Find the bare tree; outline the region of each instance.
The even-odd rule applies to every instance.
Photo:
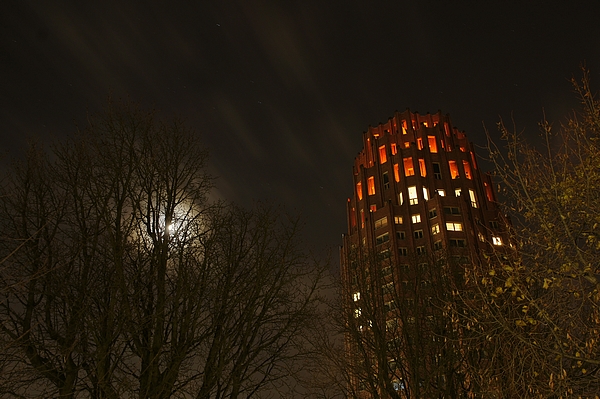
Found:
[[[110,103],[105,113],[91,119],[88,128],[56,147],[48,158],[42,151],[33,151],[25,163],[17,165],[4,183],[0,210],[6,222],[1,230],[4,235],[0,316],[7,368],[15,371],[9,391],[14,395],[109,398],[128,396],[144,398],[193,397],[204,398],[251,397],[294,373],[293,359],[303,354],[302,341],[322,278],[322,267],[311,261],[301,248],[297,220],[287,219],[270,206],[244,210],[235,206],[207,201],[213,179],[205,173],[207,155],[194,133],[178,121],[164,122],[132,105]]]

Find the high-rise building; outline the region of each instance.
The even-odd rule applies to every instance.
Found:
[[[457,390],[452,384],[467,385],[468,376],[461,376],[461,381],[449,382],[450,374],[460,374],[460,367],[454,358],[462,356],[459,348],[452,359],[447,343],[430,344],[445,339],[445,334],[454,334],[454,341],[461,341],[460,332],[441,320],[444,312],[433,301],[432,297],[462,288],[461,278],[453,278],[452,284],[440,283],[447,274],[462,275],[482,254],[507,244],[491,178],[479,168],[472,142],[452,125],[450,117],[441,113],[422,115],[408,111],[397,113],[385,123],[368,129],[363,135],[364,148],[355,159],[353,170],[353,195],[347,201],[348,233],[344,235],[341,251],[341,274],[344,285],[344,301],[349,321],[346,336],[346,350],[350,363],[356,369],[351,375],[351,388],[360,397],[370,397],[369,390],[375,389],[383,397],[394,397],[392,390],[402,397],[404,391],[412,387],[411,397],[430,397],[433,387],[437,390],[434,397],[445,397],[442,391]],[[451,360],[444,368],[435,366]]]

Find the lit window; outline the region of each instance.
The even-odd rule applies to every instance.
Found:
[[[375,229],[376,229],[387,226],[387,217],[384,217],[376,220],[374,225]]]
[[[416,186],[410,186],[409,188],[408,186],[409,203],[410,205],[414,205],[418,204],[418,202],[417,191]]]
[[[422,138],[417,138],[417,146],[419,150],[422,150],[423,148],[423,142]]]
[[[380,245],[389,241],[389,233],[385,233],[376,237],[376,245]]]
[[[459,173],[456,161],[452,160],[449,161],[449,165],[451,177],[452,179],[456,179],[459,177]]]
[[[360,300],[360,292],[354,292],[353,295],[353,299],[355,302]]]
[[[472,177],[470,165],[468,161],[464,160],[462,161],[465,174],[465,177],[468,179],[472,179]]]
[[[427,176],[426,175],[426,169],[425,160],[423,159],[419,159],[419,163],[420,175],[423,177]]]
[[[375,211],[376,213],[377,207],[375,204],[373,204],[369,206],[369,208],[370,212],[374,213]]]
[[[406,120],[402,120],[402,134],[405,135],[407,134],[407,124]]]
[[[493,200],[493,193],[492,188],[488,183],[484,182],[484,186],[486,194],[487,199],[492,202]]]
[[[380,163],[382,164],[387,162],[387,158],[386,147],[385,145],[379,147],[379,153]]]
[[[392,143],[390,144],[391,150],[392,155],[396,155],[397,153],[397,145],[396,143]]]
[[[460,197],[462,189],[460,188],[456,188],[455,191],[455,195],[456,197]]]
[[[398,182],[400,181],[399,165],[398,164],[394,164],[393,167],[395,181]]]
[[[399,200],[399,205],[403,205],[403,195],[401,191],[398,196]]]
[[[484,242],[485,242],[485,236],[480,232],[479,231],[478,236],[479,241]]]
[[[423,196],[426,202],[427,201],[429,200],[429,192],[427,188],[425,187],[421,188],[423,189]]]
[[[470,153],[472,162],[474,169],[477,169],[477,165],[475,156],[473,152],[471,151]]]
[[[449,126],[447,122],[444,122],[444,129],[447,137],[448,136],[449,138],[450,134],[450,130]]]
[[[404,147],[406,148],[410,148],[410,141],[409,143],[408,141],[404,143]]]
[[[428,136],[428,141],[429,149],[431,153],[436,153],[438,152],[437,148],[437,144],[435,136]]]
[[[465,147],[461,146],[460,147],[460,151],[462,152],[466,152],[467,151]]]
[[[354,310],[354,317],[356,318],[360,317],[362,313],[361,308],[358,308]]]
[[[472,189],[469,189],[469,195],[472,207],[475,208],[477,208],[478,207],[475,193]]]
[[[422,122],[423,126],[427,128],[428,126],[429,128],[429,125],[427,121],[423,121],[425,122]]]
[[[361,228],[364,228],[365,226],[365,219],[364,210],[362,209],[360,210],[361,222]]]
[[[439,224],[434,224],[431,228],[432,234],[434,234],[434,235],[439,233],[440,231]]]
[[[446,227],[448,231],[461,231],[463,230],[462,223],[454,222],[446,222]]]
[[[498,246],[499,246],[503,245],[501,237],[495,236],[493,236],[492,239],[492,244]]]
[[[403,224],[403,217],[401,216],[394,216],[394,220],[395,224]]]
[[[407,157],[409,158],[404,158],[403,163],[404,161],[404,170],[405,176],[412,176],[416,173],[414,173],[414,168],[413,164],[412,157]]]
[[[436,191],[439,196],[444,197],[445,195],[445,190],[443,189],[437,189]]]
[[[356,184],[357,197],[358,195],[359,200],[362,200],[363,196],[362,189],[362,183],[360,182]]]
[[[368,194],[371,195],[375,195],[375,190],[374,177],[372,176],[367,179],[368,189]]]
[[[411,220],[412,218],[412,223],[420,223],[421,221],[421,219],[420,214],[414,214],[416,215],[412,215]]]

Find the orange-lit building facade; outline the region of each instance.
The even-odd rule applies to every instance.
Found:
[[[361,302],[365,294],[357,284],[357,274],[365,274],[352,260],[356,253],[375,253],[388,260],[379,266],[392,271],[370,270],[370,276],[379,276],[377,286],[373,291],[381,294],[381,303],[390,303],[384,285],[394,284],[394,290],[402,296],[403,272],[400,268],[412,263],[417,264],[425,259],[429,262],[436,253],[472,255],[469,261],[474,263],[481,253],[507,244],[491,178],[479,168],[472,143],[468,141],[466,135],[454,127],[449,116],[441,113],[421,115],[408,110],[396,114],[385,123],[368,129],[363,135],[364,148],[356,157],[353,168],[353,194],[347,201],[348,233],[344,234],[341,252],[341,274],[344,286],[344,302],[348,308],[353,308],[355,317],[361,316]],[[345,349],[351,353],[355,348],[348,342]],[[359,328],[368,328],[366,320]],[[387,310],[379,312],[385,319]]]

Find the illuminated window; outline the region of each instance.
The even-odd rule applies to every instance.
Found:
[[[410,186],[409,188],[408,186],[409,203],[410,205],[414,205],[418,204],[418,202],[417,191],[416,186]]]
[[[443,189],[436,189],[437,194],[442,197],[446,196],[445,195],[445,190]]]
[[[401,191],[398,195],[399,201],[399,205],[403,205],[403,195]]]
[[[469,189],[469,195],[472,207],[475,208],[479,207],[478,206],[475,193],[472,189]]]
[[[498,246],[499,246],[503,245],[501,237],[495,236],[493,236],[492,239],[492,244]]]
[[[421,188],[423,189],[423,196],[426,202],[427,201],[429,200],[429,192],[427,188],[425,187]]]
[[[413,216],[412,214],[411,220],[412,218],[412,223],[417,224],[415,223],[420,223],[421,221],[421,219],[420,214],[414,214]]]
[[[361,316],[362,312],[360,307],[354,310],[354,317],[357,318]]]
[[[368,189],[368,194],[371,195],[375,195],[375,190],[374,177],[372,176],[367,179]]]
[[[405,176],[412,176],[416,173],[414,173],[414,168],[412,158],[413,157],[403,158],[404,166],[404,172]]]
[[[407,134],[407,124],[406,120],[402,120],[402,134],[405,135]]]
[[[438,152],[437,147],[437,142],[435,136],[427,136],[428,140],[429,149],[431,153],[436,153]]]
[[[456,197],[460,197],[462,190],[461,188],[456,188],[455,191],[455,195]]]
[[[425,160],[423,159],[419,159],[419,163],[420,175],[423,177],[427,176],[426,175],[426,169]]]
[[[413,234],[415,239],[419,239],[423,238],[423,230],[417,230],[413,232]]]
[[[397,224],[403,224],[403,217],[401,216],[394,216],[394,223]]]
[[[423,142],[422,138],[417,138],[417,148],[420,150],[424,149],[423,148]]]
[[[356,189],[357,195],[360,201],[363,197],[362,187],[362,183],[360,182],[356,184]]]
[[[392,155],[396,155],[397,153],[397,145],[396,143],[392,143],[390,144],[391,150]]]
[[[389,233],[385,233],[376,237],[376,245],[380,245],[389,241]]]
[[[464,160],[462,161],[465,174],[465,177],[468,179],[472,179],[472,177],[470,165],[468,161]]]
[[[450,137],[450,130],[449,126],[447,122],[444,122],[444,128],[446,136]]]
[[[377,207],[375,204],[373,204],[369,206],[369,208],[370,212],[374,213],[375,211],[376,213]]]
[[[451,152],[452,150],[451,145],[448,141],[446,145],[446,150],[447,152]]]
[[[460,151],[462,152],[466,152],[467,151],[465,147],[461,146],[460,147]]]
[[[477,165],[475,156],[473,152],[471,151],[470,153],[472,162],[474,169],[477,169]]]
[[[387,162],[387,158],[386,147],[385,145],[379,147],[379,153],[380,163],[383,164]]]
[[[404,143],[405,148],[409,148],[410,146],[410,141],[409,143],[408,141]]]
[[[383,185],[385,190],[389,189],[390,185],[388,174],[388,172],[384,172],[382,176],[383,180]]]
[[[360,292],[354,292],[353,295],[353,301],[355,301],[355,302],[360,300]]]
[[[364,228],[365,226],[365,219],[364,210],[362,209],[360,210],[361,222],[361,228]]]
[[[452,179],[456,179],[459,177],[459,173],[456,161],[452,160],[450,160],[449,163],[450,172],[451,176]]]
[[[374,224],[375,229],[381,228],[387,226],[387,217],[382,217],[384,218],[377,219]]]
[[[462,223],[454,222],[446,222],[446,229],[449,231],[463,231],[463,228]]]
[[[493,192],[491,186],[487,184],[489,183],[484,182],[484,186],[486,194],[487,200],[489,201],[493,201]]]
[[[399,166],[398,164],[394,164],[393,167],[394,177],[396,182],[399,182],[400,180]]]
[[[434,224],[431,228],[432,234],[435,234],[433,235],[440,233],[440,231],[439,224]]]
[[[406,237],[406,235],[404,231],[397,231],[396,234],[397,239],[400,240],[404,240]]]
[[[485,242],[485,236],[480,232],[479,231],[478,236],[479,241],[484,242]]]

